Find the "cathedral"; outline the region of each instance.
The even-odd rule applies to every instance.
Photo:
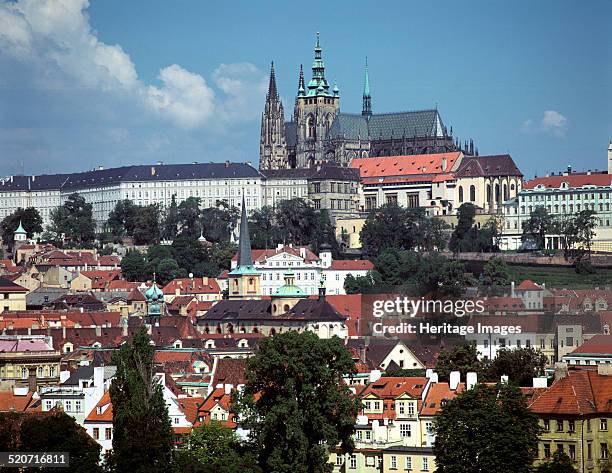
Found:
[[[332,89],[325,76],[325,68],[319,36],[317,32],[312,69],[312,78],[306,86],[303,70],[300,65],[298,88],[291,121],[285,122],[284,109],[277,90],[274,63],[271,68],[269,86],[261,124],[260,153],[260,170],[278,169],[307,168],[326,163],[347,167],[353,158],[437,153],[460,150],[467,154],[475,155],[473,142],[460,148],[459,142],[452,139],[452,127],[449,134],[437,109],[373,114],[367,63],[365,67],[361,114],[340,113],[340,93],[336,84]]]

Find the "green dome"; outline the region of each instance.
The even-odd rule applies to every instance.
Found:
[[[284,285],[276,289],[273,296],[276,297],[306,297],[307,295],[303,289],[294,284],[294,274],[292,271],[284,272],[285,281]]]
[[[146,291],[144,295],[147,301],[150,302],[160,301],[163,300],[163,294],[161,290],[157,285],[156,283],[153,283],[150,288]]]
[[[306,295],[304,291],[299,287],[295,285],[283,285],[275,290],[274,297],[305,297]]]

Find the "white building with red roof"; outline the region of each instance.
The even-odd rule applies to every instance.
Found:
[[[344,287],[345,278],[350,274],[355,277],[367,275],[368,271],[373,270],[373,264],[367,260],[333,260],[330,249],[323,247],[317,256],[308,246],[279,245],[274,249],[252,249],[252,256],[255,268],[261,273],[261,291],[264,296],[273,295],[277,289],[285,284],[284,273],[293,272],[295,276],[295,285],[302,289],[307,295],[317,295],[322,279],[325,286],[327,294],[345,294]],[[238,253],[232,258],[231,265],[232,269],[237,268],[238,258]]]
[[[567,171],[536,178],[526,182],[517,196],[506,201],[503,206],[504,222],[504,228],[501,245],[502,249],[515,250],[521,247],[522,225],[528,221],[532,212],[539,207],[544,207],[552,216],[561,217],[573,215],[584,210],[591,210],[596,212],[597,226],[592,250],[612,252],[612,175],[608,173],[595,171],[573,172],[569,166]],[[560,237],[556,235],[546,235],[546,249],[561,249]]]

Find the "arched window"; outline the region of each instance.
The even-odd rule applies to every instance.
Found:
[[[314,138],[315,136],[315,122],[314,118],[311,114],[307,119],[307,137],[310,138]]]
[[[459,186],[459,202],[462,203],[464,198],[463,191],[463,187],[461,186]]]
[[[476,200],[476,190],[474,185],[471,185],[470,188],[470,201],[475,202]]]

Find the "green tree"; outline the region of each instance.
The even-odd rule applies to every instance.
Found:
[[[471,473],[475,472],[506,473],[510,470],[514,473],[530,473],[537,454],[537,446],[539,430],[537,416],[529,411],[523,394],[517,387],[510,385],[499,385],[495,388],[480,384],[472,389],[463,392],[445,404],[434,421],[434,430],[436,437],[434,452],[438,473]]]
[[[480,278],[480,282],[483,286],[492,287],[496,286],[499,287],[510,286],[511,280],[507,264],[500,258],[496,257],[488,260],[483,268],[483,272]]]
[[[114,209],[109,214],[107,221],[107,225],[108,229],[114,237],[131,236],[133,235],[136,217],[139,211],[138,207],[129,199],[125,199],[117,202]]]
[[[212,245],[210,249],[210,261],[214,266],[220,270],[229,270],[231,266],[231,260],[236,253],[238,249],[237,245],[233,243],[227,242],[220,242]]]
[[[577,471],[574,467],[574,462],[570,458],[564,451],[560,450],[556,450],[553,455],[552,460],[546,462],[539,465],[534,469],[534,473],[577,473]]]
[[[286,232],[275,224],[276,216],[273,207],[266,206],[252,211],[249,220],[249,225],[252,247],[258,249],[275,248],[277,244],[286,240]]]
[[[193,238],[198,238],[202,229],[200,221],[201,213],[200,209],[201,199],[198,197],[190,197],[182,201],[178,206],[178,215],[180,231],[181,236]]]
[[[444,265],[440,274],[437,293],[442,296],[459,297],[463,295],[470,281],[466,274],[465,266],[462,262],[454,260],[446,260],[446,264]]]
[[[176,196],[174,193],[172,196],[171,203],[166,210],[164,219],[162,227],[162,239],[172,241],[177,236],[179,224],[180,223],[178,207],[176,200]]]
[[[140,245],[155,244],[159,242],[160,236],[160,225],[159,227],[160,213],[159,207],[157,204],[153,204],[142,207],[138,207],[138,212],[134,220],[133,237],[136,244]]]
[[[414,249],[418,241],[417,236],[417,221],[424,215],[422,209],[410,209],[409,211],[395,204],[386,204],[369,213],[361,233],[362,250],[366,256],[373,257],[378,255],[385,249],[402,249],[409,250]]]
[[[476,207],[470,203],[463,203],[457,210],[457,224],[451,236],[449,243],[449,249],[455,253],[462,251],[467,251],[462,248],[462,243],[466,238],[474,227],[474,222],[476,211]]]
[[[263,340],[257,354],[248,360],[246,386],[242,394],[238,395],[235,406],[256,447],[260,465],[264,471],[272,471],[278,473],[317,473],[330,472],[329,449],[339,446],[346,451],[351,451],[353,447],[352,435],[360,401],[352,397],[350,390],[343,380],[343,375],[354,372],[355,366],[351,356],[338,338],[321,339],[313,333],[289,331]]]
[[[482,363],[478,359],[478,352],[474,344],[463,344],[455,347],[450,351],[442,350],[437,360],[435,369],[438,375],[440,380],[449,381],[450,371],[459,371],[464,379],[468,372],[476,372],[479,376],[484,372]]]
[[[217,276],[217,274],[209,274],[207,269],[210,262],[207,250],[203,248],[197,239],[181,235],[174,240],[171,246],[173,257],[177,262],[179,267],[197,276]]]
[[[380,291],[381,281],[381,276],[377,271],[373,270],[368,272],[368,274],[364,276],[353,276],[352,274],[348,274],[345,279],[344,288],[347,294],[368,294],[378,292]]]
[[[2,235],[2,239],[5,243],[10,245],[13,243],[14,233],[21,221],[23,227],[27,233],[27,238],[33,238],[34,234],[43,232],[42,219],[37,209],[32,207],[26,208],[18,208],[11,214],[5,217],[0,224],[0,230]]]
[[[170,258],[166,258],[159,261],[155,267],[156,277],[158,283],[163,286],[172,280],[178,277],[186,276],[185,272],[180,268],[178,264],[174,259]]]
[[[203,227],[203,236],[210,242],[226,242],[230,241],[231,231],[235,229],[238,221],[239,215],[238,209],[234,206],[229,205],[227,201],[223,200],[218,200],[215,207],[206,208],[201,211],[201,220]]]
[[[287,240],[296,245],[307,245],[311,242],[317,227],[317,215],[313,207],[303,199],[297,198],[282,201],[278,204],[276,217],[277,225],[285,231]]]
[[[448,233],[449,225],[445,222],[437,218],[427,218],[423,217],[418,233],[420,238],[418,244],[419,248],[426,251],[441,251],[446,248],[448,241]]]
[[[545,236],[550,233],[553,227],[553,219],[546,208],[543,206],[537,206],[531,213],[529,219],[523,223],[523,230],[522,241],[526,241],[530,239],[535,242],[538,249],[545,249]]]
[[[53,411],[44,415],[36,415],[12,412],[0,413],[0,450],[5,451],[40,452],[66,452],[70,455],[69,466],[60,470],[77,473],[101,473],[102,469],[99,465],[101,447],[87,434],[85,430],[75,422],[73,418],[60,411]],[[46,473],[57,471],[57,468],[40,468],[35,470]]]
[[[163,396],[162,386],[153,379],[153,357],[155,348],[150,343],[150,339],[145,328],[142,328],[132,340],[122,345],[119,351],[113,353],[113,362],[117,367],[116,376],[110,385],[110,395],[113,408],[113,449],[108,462],[117,473],[166,473],[172,469],[173,435],[170,420]]]
[[[144,281],[150,278],[149,268],[147,261],[142,253],[136,250],[129,250],[121,261],[121,268],[123,277],[129,281]]]
[[[195,471],[215,473],[251,473],[262,472],[257,464],[255,456],[242,446],[238,437],[234,431],[214,420],[209,423],[203,424],[194,428],[187,439],[185,451],[189,459],[189,463],[197,465]],[[184,463],[187,463],[184,458],[178,462],[181,468],[175,471],[185,473]]]
[[[63,205],[52,210],[50,215],[51,223],[49,230],[57,241],[62,241],[62,236],[75,244],[79,245],[91,243],[95,236],[95,224],[93,218],[92,205],[86,202],[84,198],[78,194],[75,193],[70,195]]]
[[[585,250],[587,258],[590,258],[592,243],[595,233],[595,229],[597,225],[596,211],[590,209],[577,212],[575,220],[575,226],[577,230],[578,244]]]
[[[495,358],[490,365],[488,370],[490,379],[499,380],[501,376],[507,375],[510,382],[518,384],[520,386],[532,386],[532,378],[536,376],[542,376],[547,362],[547,357],[538,350],[537,351],[531,348],[521,348],[511,349],[503,348],[498,350]]]

